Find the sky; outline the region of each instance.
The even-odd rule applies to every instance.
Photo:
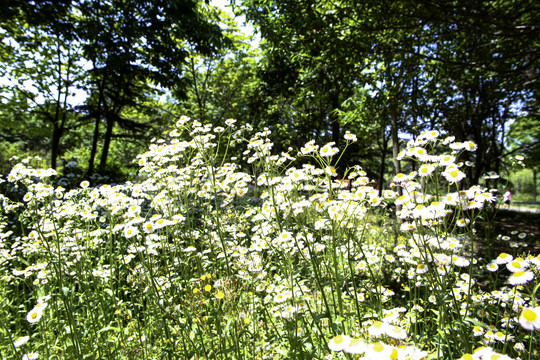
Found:
[[[210,4],[213,6],[219,7],[221,9],[229,13],[230,15],[235,16],[233,12],[230,4],[230,0],[211,0]],[[241,29],[243,30],[245,34],[249,34],[253,33],[253,29],[250,25],[245,25],[245,16],[241,15],[243,16],[235,17],[235,19]]]
[[[209,3],[213,6],[216,6],[232,15],[235,19],[238,25],[240,30],[246,35],[250,35],[254,34],[254,29],[252,25],[247,23],[244,15],[239,16],[235,16],[233,12],[230,4],[230,0],[213,0]],[[257,47],[260,41],[260,36],[256,33],[251,43],[253,46]]]

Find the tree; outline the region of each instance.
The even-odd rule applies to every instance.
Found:
[[[250,121],[253,126],[253,120],[248,114],[249,102],[254,96],[259,80],[256,75],[259,54],[250,43],[250,38],[240,33],[237,23],[225,12],[215,9],[222,22],[224,35],[228,41],[228,46],[221,49],[219,53],[209,56],[202,55],[194,52],[188,57],[184,72],[184,81],[186,85],[184,93],[175,93],[179,102],[178,107],[181,113],[205,123],[210,123],[214,125],[223,124],[226,118],[234,118],[240,121]],[[191,48],[193,44],[188,43]]]
[[[209,55],[216,52],[223,43],[221,31],[215,20],[202,4],[194,1],[138,1],[134,2],[112,1],[107,3],[90,4],[82,3],[80,9],[83,19],[78,29],[84,44],[85,55],[92,63],[92,79],[91,90],[93,95],[87,105],[87,110],[95,119],[94,137],[88,172],[92,173],[99,135],[99,128],[101,121],[105,121],[106,128],[100,165],[100,171],[104,170],[110,143],[115,125],[119,123],[137,129],[136,124],[121,118],[121,111],[127,106],[132,106],[144,98],[144,94],[151,91],[148,82],[182,93],[186,85],[182,78],[183,67],[190,50]],[[191,48],[186,47],[186,42],[192,44]],[[140,126],[139,130],[144,130],[145,126]]]
[[[473,140],[479,144],[473,159],[476,163],[469,176],[474,182],[486,171],[498,166],[496,160],[503,150],[505,125],[516,116],[512,109],[519,103],[531,104],[531,95],[538,87],[538,29],[536,25],[540,13],[537,4],[528,0],[504,2],[437,1],[333,1],[243,0],[241,10],[257,25],[262,37],[268,41],[266,54],[272,67],[280,66],[284,73],[288,67],[299,96],[310,84],[306,79],[313,78],[316,88],[309,88],[332,110],[322,120],[335,130],[333,114],[339,113],[343,100],[350,98],[349,87],[363,87],[371,82],[361,69],[384,69],[378,73],[379,91],[386,93],[386,111],[391,121],[394,154],[398,149],[398,134],[418,135],[422,128],[456,131],[459,140]],[[291,87],[289,82],[284,82],[285,94]],[[395,167],[396,173],[401,168],[397,161]],[[274,61],[276,53],[283,61]],[[375,96],[369,101],[377,101]]]
[[[278,148],[285,149],[290,145],[297,147],[312,139],[319,141],[332,141],[339,146],[342,142],[341,135],[353,125],[343,124],[341,118],[345,111],[343,104],[355,94],[358,86],[363,86],[358,81],[358,76],[365,65],[361,54],[352,54],[342,41],[344,37],[339,15],[333,3],[314,1],[299,2],[295,1],[266,1],[254,0],[242,2],[243,11],[249,19],[255,23],[265,41],[262,46],[263,55],[260,64],[259,76],[261,80],[257,111],[262,122],[278,133],[277,140],[282,138],[280,131],[288,135],[289,141],[278,144]],[[342,168],[351,159],[346,156],[341,163]]]
[[[100,170],[104,170],[111,141],[114,137],[115,126],[119,124],[141,134],[147,127],[121,116],[128,107],[135,107],[157,91],[157,87],[182,92],[185,86],[182,77],[183,66],[191,50],[204,54],[213,54],[226,43],[213,13],[208,11],[208,6],[199,1],[191,0],[130,1],[112,0],[91,1],[87,0],[30,2],[15,0],[9,4],[8,13],[17,17],[0,17],[3,27],[8,30],[6,36],[11,37],[25,25],[32,31],[38,31],[45,36],[55,36],[71,50],[80,47],[81,51],[71,52],[86,68],[80,85],[88,94],[86,103],[76,109],[88,120],[93,120],[95,125],[88,174],[92,174],[99,141],[103,136]],[[62,133],[61,128],[53,137],[53,144]],[[62,62],[71,64],[77,61],[69,62],[63,54]],[[46,43],[45,50],[50,51],[50,44]],[[99,129],[103,123],[105,127],[104,133]],[[54,70],[53,65],[46,65],[49,70]],[[187,41],[192,47],[186,46]],[[27,35],[20,37],[24,40]]]
[[[533,114],[519,118],[511,125],[509,136],[511,150],[504,155],[507,156],[517,154],[524,156],[523,162],[525,166],[533,171],[533,203],[536,204],[537,192],[536,194],[537,175],[540,170],[540,120],[537,115]]]
[[[6,70],[5,76],[12,82],[8,85],[4,85],[4,91],[10,95],[4,105],[7,112],[14,113],[23,110],[17,117],[18,125],[24,127],[25,117],[32,117],[43,122],[46,128],[51,128],[50,148],[51,152],[51,167],[56,169],[60,148],[60,141],[65,132],[76,126],[77,118],[70,100],[74,91],[80,86],[83,75],[81,65],[78,61],[81,54],[81,49],[72,37],[66,37],[64,31],[66,26],[60,23],[42,24],[36,14],[32,13],[26,18],[21,12],[14,12],[12,17],[4,25],[4,32],[1,36],[1,58]],[[12,106],[17,103],[14,99],[19,99],[28,104],[22,108]],[[59,6],[61,13],[63,8]]]

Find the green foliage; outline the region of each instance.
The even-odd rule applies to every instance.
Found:
[[[195,117],[205,123],[217,124],[222,123],[228,118],[246,118],[249,102],[253,99],[259,80],[256,75],[259,53],[250,44],[250,37],[240,34],[237,23],[225,13],[215,9],[216,13],[221,19],[224,29],[224,35],[230,45],[214,56],[206,56],[198,54],[193,51],[187,60],[184,72],[184,80],[187,86],[184,94],[175,93],[179,101],[177,112]]]
[[[540,171],[540,119],[538,119],[537,115],[531,115],[529,116],[523,116],[519,118],[511,125],[509,137],[510,137],[510,150],[525,157],[523,161],[527,167],[536,169],[536,171]]]
[[[333,141],[342,148],[341,135],[349,130],[361,140],[341,164],[359,163],[382,180],[389,180],[387,163],[391,152],[396,156],[405,143],[399,139],[414,137],[429,129],[451,132],[461,141],[474,140],[479,149],[465,159],[475,163],[468,171],[472,182],[476,182],[486,171],[499,171],[503,168],[508,124],[520,117],[514,124],[529,122],[535,127],[538,58],[535,46],[538,32],[535,6],[528,0],[474,3],[446,1],[420,3],[340,0],[336,2],[321,1],[257,0],[233,1],[233,9],[253,23],[262,39],[258,50],[250,47],[248,38],[240,34],[234,21],[205,2],[183,0],[150,2],[142,0],[128,2],[42,1],[38,3],[14,0],[0,17],[2,25],[0,59],[4,65],[1,72],[18,81],[3,86],[2,119],[0,127],[14,130],[6,133],[11,141],[21,141],[38,146],[42,152],[50,150],[51,165],[69,148],[76,138],[89,142],[88,172],[104,171],[115,142],[136,142],[142,146],[160,131],[164,123],[181,113],[195,117],[204,123],[217,124],[228,118],[246,119],[256,130],[272,129],[276,151],[285,152],[314,138],[318,141]],[[30,120],[36,131],[33,138],[17,139]],[[394,161],[394,172],[414,170],[414,164]],[[86,100],[77,107],[70,102],[71,94],[78,89]],[[173,115],[151,114],[151,107],[165,108]],[[157,101],[161,90],[170,95],[165,106]],[[30,90],[24,86],[27,79],[35,84]],[[40,131],[44,131],[51,138],[44,140]]]
[[[534,185],[533,176],[533,170],[526,168],[515,172],[510,173],[509,180],[512,185],[513,193],[513,200],[520,202],[532,202],[534,189],[536,186],[536,194],[540,193],[540,187],[538,183]]]
[[[346,130],[357,130],[349,127],[352,116],[345,108],[350,101],[364,107],[354,115],[364,112],[364,116],[356,117],[356,122],[380,129],[376,133],[384,139],[377,145],[377,152],[383,160],[386,147],[385,130],[391,135],[394,157],[399,151],[398,134],[417,136],[426,128],[449,131],[461,141],[472,140],[478,144],[478,150],[467,159],[475,162],[469,173],[472,182],[476,182],[484,172],[500,170],[507,124],[516,118],[515,105],[533,111],[535,107],[533,94],[536,90],[538,59],[534,45],[538,30],[535,26],[538,12],[528,0],[504,2],[494,7],[492,2],[473,3],[448,1],[440,1],[435,4],[423,2],[419,5],[405,2],[355,1],[288,1],[246,0],[236,2],[238,11],[254,22],[263,39],[262,78],[266,86],[261,89],[268,104],[262,103],[262,110],[277,109],[269,123],[289,122],[306,134],[300,122],[303,118],[316,130],[313,136],[336,141],[339,130],[337,119]],[[286,107],[270,105],[281,99],[287,103]],[[365,141],[363,148],[371,148],[374,141]],[[399,172],[400,164],[395,163],[395,171]],[[356,127],[360,132],[365,125]],[[290,120],[289,113],[296,114]]]
[[[145,145],[163,123],[163,116],[156,116],[156,105],[148,106],[160,93],[157,88],[183,92],[186,85],[182,78],[183,66],[190,52],[208,55],[214,54],[229,41],[222,36],[216,13],[206,3],[195,1],[117,1],[103,2],[69,1],[31,3],[16,0],[9,3],[8,16],[2,15],[0,22],[2,27],[0,53],[4,73],[12,83],[3,85],[1,112],[11,115],[2,119],[2,127],[25,130],[34,125],[26,119],[33,118],[38,125],[32,134],[37,137],[39,129],[45,129],[50,137],[47,144],[42,140],[41,151],[50,152],[51,166],[56,169],[58,157],[65,151],[66,135],[71,132],[79,132],[91,120],[95,129],[82,137],[92,139],[87,167],[90,175],[93,171],[98,145],[102,148],[99,169],[105,171],[111,143],[117,140],[141,142]],[[73,95],[77,91],[85,103],[74,104]],[[17,141],[12,133],[6,141]],[[135,110],[141,115],[132,115]]]

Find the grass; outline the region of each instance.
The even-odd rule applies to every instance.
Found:
[[[540,205],[539,203],[533,204],[535,203],[525,202],[517,202],[515,201],[511,203],[512,208],[513,207],[523,208],[540,209]]]

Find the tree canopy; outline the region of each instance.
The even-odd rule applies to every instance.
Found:
[[[525,141],[521,129],[537,122],[539,71],[539,5],[529,0],[493,1],[354,1],[232,0],[231,7],[253,24],[261,39],[256,50],[227,14],[205,2],[192,0],[160,1],[49,1],[33,2],[14,0],[0,16],[3,72],[13,82],[3,85],[2,122],[4,141],[15,140],[28,145],[31,137],[19,135],[28,123],[40,130],[34,134],[42,148],[49,146],[52,166],[57,166],[57,157],[77,143],[84,143],[88,172],[106,172],[108,156],[117,141],[144,142],[164,129],[163,125],[183,113],[206,123],[216,124],[232,117],[248,123],[258,130],[272,129],[277,152],[300,146],[311,139],[343,146],[342,135],[350,130],[361,140],[344,155],[344,165],[359,163],[373,177],[389,181],[389,173],[414,170],[414,165],[405,160],[389,162],[391,153],[395,159],[407,140],[426,130],[440,130],[462,141],[473,140],[479,147],[467,158],[475,164],[467,172],[474,183],[487,171],[500,171],[511,141]],[[85,93],[85,100],[77,105],[70,101],[74,92]]]
[[[321,116],[334,141],[338,141],[340,127],[351,118],[342,105],[349,101],[360,102],[358,88],[368,90],[361,95],[363,109],[379,107],[379,111],[370,113],[370,118],[358,118],[357,123],[377,123],[391,129],[395,155],[399,137],[418,135],[423,129],[439,129],[455,135],[460,140],[474,140],[479,146],[474,155],[475,165],[470,174],[476,182],[485,171],[498,170],[508,125],[519,117],[519,109],[530,108],[536,105],[539,57],[538,45],[539,31],[537,25],[540,14],[538,5],[532,1],[361,1],[331,1],[246,0],[235,2],[239,10],[258,26],[269,60],[266,70],[276,74],[287,73],[276,90],[285,95],[296,86],[295,95],[304,91],[317,95],[318,102],[328,112]],[[400,164],[395,164],[395,171],[400,172]]]
[[[157,96],[159,88],[182,93],[187,86],[183,74],[187,57],[195,52],[208,56],[218,52],[226,43],[214,12],[205,4],[190,0],[168,1],[47,1],[39,2],[13,1],[9,3],[8,12],[0,20],[3,30],[3,59],[10,76],[17,81],[25,79],[38,90],[31,92],[18,85],[9,89],[26,96],[27,100],[34,103],[37,96],[46,97],[42,104],[31,104],[30,109],[43,115],[53,126],[51,145],[51,165],[55,167],[61,138],[66,128],[67,114],[74,111],[77,115],[78,125],[90,120],[95,124],[88,167],[89,175],[94,171],[94,159],[98,151],[98,143],[102,138],[100,171],[104,171],[111,140],[116,126],[126,129],[136,138],[149,131],[150,123],[141,123],[123,115],[128,108],[139,107],[151,96]],[[75,107],[67,100],[74,88],[84,91],[87,96],[83,104]],[[103,123],[105,131],[102,135],[100,127]]]

